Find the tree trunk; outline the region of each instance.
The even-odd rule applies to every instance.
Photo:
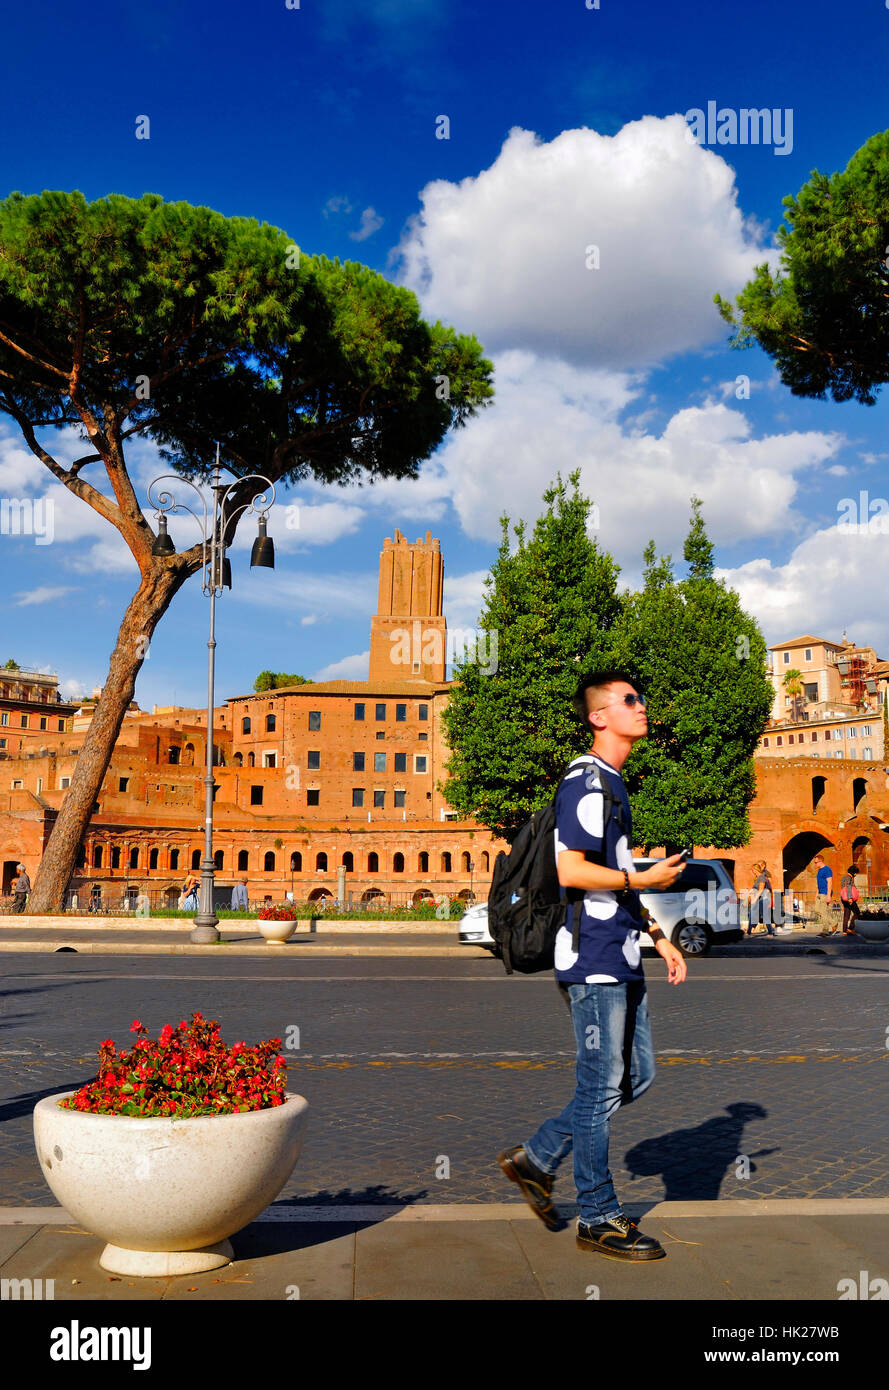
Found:
[[[135,683],[156,626],[190,572],[188,565],[159,564],[145,575],[124,616],[100,699],[82,744],[71,781],[52,830],[28,902],[28,912],[55,912],[61,910],[66,889],[75,868],[78,851],[87,830],[116,742],[126,712],[134,696]]]

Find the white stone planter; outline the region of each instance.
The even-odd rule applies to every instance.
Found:
[[[103,1268],[118,1274],[148,1276],[199,1273],[225,1265],[234,1257],[229,1237],[258,1216],[278,1194],[293,1170],[302,1146],[307,1107],[305,1098],[288,1092],[285,1104],[257,1111],[176,1120],[96,1114],[61,1108],[58,1102],[75,1091],[41,1099],[34,1108],[34,1138],[44,1178],[59,1202],[79,1224],[108,1242],[99,1261]]]
[[[869,942],[879,943],[889,940],[889,919],[879,919],[881,920],[863,921],[856,920],[853,925],[856,935]]]
[[[289,921],[258,920],[257,924],[260,932],[268,944],[282,944],[291,938],[296,928],[298,922],[294,919]]]

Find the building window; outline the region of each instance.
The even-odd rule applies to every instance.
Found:
[[[263,753],[263,766],[267,768],[276,768],[276,752],[270,752],[268,751]]]
[[[364,803],[364,788],[352,788],[352,807],[363,807]]]
[[[396,704],[395,709],[395,714],[396,722],[405,722],[407,714],[407,706],[404,704]]]
[[[21,714],[21,728],[27,728],[29,724],[29,716],[26,714]]]
[[[394,753],[394,771],[397,773],[403,773],[407,771],[407,753]]]
[[[247,764],[249,768],[253,768],[255,765],[255,756],[252,750],[248,753]]]
[[[239,872],[246,872],[248,869],[249,856],[247,850],[240,850],[238,856],[237,866]]]
[[[861,731],[862,737],[871,737],[872,729],[870,725],[863,725]]]
[[[306,806],[318,806],[320,803],[320,789],[316,788],[307,789],[307,797]]]
[[[863,746],[861,752],[862,759],[871,760],[873,759],[873,754],[872,747],[868,746]]]
[[[425,873],[429,873],[429,856],[428,852],[424,851],[418,855],[418,872]]]
[[[421,741],[428,741],[428,733],[424,732],[420,732],[418,735],[418,739]]]
[[[768,747],[769,745],[769,739],[768,737],[764,737],[762,741],[762,746],[764,747]]]
[[[404,854],[397,851],[393,857],[393,873],[404,873]]]
[[[251,721],[250,717],[242,717],[242,733],[251,733]]]
[[[42,731],[47,729],[47,716],[41,716],[39,722],[39,727]]]
[[[857,738],[858,730],[853,726],[851,726],[848,731],[849,738]]]
[[[180,760],[180,746],[170,745],[168,752],[168,762],[173,765],[178,765]]]
[[[316,855],[316,872],[328,872],[328,857],[327,853],[322,851]]]
[[[158,867],[158,854],[159,852],[157,848],[151,848],[149,855],[149,870],[156,870]]]
[[[65,723],[63,719],[58,719],[58,731],[60,732],[64,731],[65,727]]]
[[[310,770],[320,770],[321,766],[321,755],[320,750],[309,750],[307,753],[307,768]]]
[[[385,805],[385,791],[381,789],[375,789],[373,793],[373,804],[375,809],[383,809]]]
[[[812,661],[812,654],[811,649],[805,649],[804,655],[804,659],[807,663]]]
[[[102,846],[95,846],[93,850],[92,864],[94,868],[102,868],[103,849]]]
[[[251,788],[250,805],[261,805],[263,801],[263,787],[260,785],[252,785]]]
[[[127,791],[129,779],[128,777],[119,777],[119,792],[123,793]]]
[[[782,736],[777,736],[776,741],[776,746],[782,746],[783,742]]]
[[[172,849],[170,853],[170,864],[169,866],[171,871],[176,871],[179,867],[179,849]]]
[[[129,866],[132,870],[138,868],[139,860],[139,851],[137,846],[130,849]]]
[[[789,666],[790,662],[790,652],[783,652],[783,663]]]
[[[348,872],[354,872],[354,861],[353,852],[347,851],[342,854],[342,865],[346,870]]]
[[[64,776],[60,778],[60,789],[67,789],[70,785],[70,776]]]
[[[365,703],[356,703],[354,707],[354,719],[357,721],[365,721]]]
[[[9,717],[8,712],[4,712],[0,713],[0,725],[4,726],[8,726],[9,722]]]
[[[486,874],[489,870],[489,855],[486,851],[481,854],[481,871]]]
[[[8,741],[6,738],[0,738],[0,749],[6,749]]]
[[[192,851],[191,862],[191,868],[193,871],[201,868],[201,862],[202,852],[200,848],[196,848]]]
[[[404,789],[394,790],[394,804],[395,808],[405,808],[405,800],[406,794]]]
[[[311,731],[319,731],[321,728],[321,711],[310,711],[308,715],[308,729]]]
[[[793,734],[788,735],[788,742],[789,744],[793,744],[795,740]]]
[[[275,731],[276,727],[276,716],[274,713],[266,714],[265,727],[267,732]]]
[[[441,855],[441,872],[450,874],[452,871],[452,867],[451,852],[443,852]]]
[[[214,851],[214,870],[222,870],[224,866],[224,853],[221,849]]]
[[[374,752],[374,772],[386,772],[386,754],[384,753]]]
[[[375,873],[379,872],[379,857],[377,852],[371,851],[368,856],[368,865],[367,869],[368,873]]]
[[[414,755],[414,773],[427,773],[427,755]]]
[[[380,731],[376,733],[376,740],[381,741],[385,739],[385,731]]]
[[[365,771],[365,756],[364,752],[353,752],[353,770],[358,771]]]
[[[811,733],[811,741],[818,741],[818,734],[816,730]]]
[[[842,758],[843,754],[842,750],[838,750],[832,755],[836,758]]]
[[[117,846],[113,846],[111,853],[111,869],[119,869],[120,865],[120,848]]]
[[[267,851],[264,856],[264,871],[269,872],[273,872],[275,869],[275,855],[273,851]]]
[[[428,704],[420,704],[418,708],[418,716],[419,720],[424,721],[428,720]]]
[[[377,703],[375,707],[375,719],[378,721],[384,721],[386,718],[386,705],[383,703]]]
[[[290,863],[290,869],[291,873],[298,872],[302,872],[302,854],[298,851],[291,852]]]

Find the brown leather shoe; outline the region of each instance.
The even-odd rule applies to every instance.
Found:
[[[666,1257],[666,1252],[655,1238],[643,1235],[634,1223],[621,1213],[591,1226],[578,1219],[576,1243],[580,1249],[595,1251],[609,1258],[627,1261],[647,1261]]]
[[[518,1185],[527,1203],[550,1230],[558,1229],[562,1225],[562,1221],[550,1198],[553,1182],[552,1175],[545,1174],[532,1163],[521,1146],[516,1146],[501,1153],[498,1157],[498,1162],[505,1175]]]

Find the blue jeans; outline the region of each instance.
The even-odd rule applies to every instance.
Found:
[[[593,1225],[621,1212],[608,1166],[609,1124],[614,1111],[643,1095],[654,1079],[655,1067],[644,980],[608,984],[573,984],[567,985],[577,1046],[576,1094],[559,1116],[546,1121],[523,1147],[530,1160],[545,1173],[552,1175],[573,1147],[574,1173],[582,1222]]]

